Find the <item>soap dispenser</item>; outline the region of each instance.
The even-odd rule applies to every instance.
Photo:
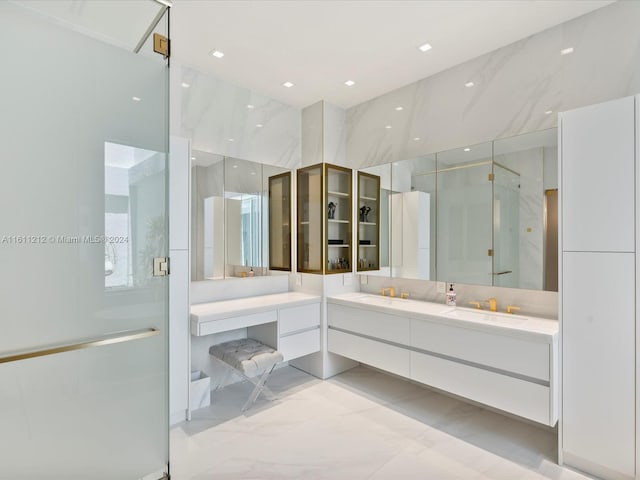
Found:
[[[449,306],[456,306],[456,294],[453,287],[453,284],[450,284],[450,288],[446,295],[446,304]]]

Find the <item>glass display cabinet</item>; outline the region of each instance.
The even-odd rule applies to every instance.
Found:
[[[269,270],[291,271],[291,171],[269,177],[268,184],[269,206]]]
[[[380,234],[380,176],[362,172],[358,172],[358,194],[357,213],[358,217],[357,240],[357,272],[376,270],[380,270],[380,252],[379,248]]]
[[[297,242],[298,272],[307,273],[328,274],[352,272],[352,249],[352,173],[350,169],[328,164],[319,164],[297,170],[297,225],[298,235]]]

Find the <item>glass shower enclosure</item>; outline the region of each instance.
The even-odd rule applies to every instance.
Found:
[[[168,284],[161,259],[167,255],[168,58],[153,51],[154,38],[159,47],[168,36],[168,7],[152,0],[114,2],[34,1],[0,2],[0,53],[3,65],[0,93],[0,155],[3,164],[0,179],[0,332],[0,477],[14,480],[81,479],[158,479],[168,473]]]

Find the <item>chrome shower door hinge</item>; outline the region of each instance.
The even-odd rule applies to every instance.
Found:
[[[169,274],[169,257],[155,257],[153,260],[153,276],[165,276]]]

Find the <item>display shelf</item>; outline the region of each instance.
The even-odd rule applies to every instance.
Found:
[[[380,183],[380,177],[376,175],[363,172],[358,172],[358,203],[357,207],[358,219],[358,225],[366,228],[358,228],[357,237],[357,272],[380,270],[380,254],[378,245],[379,241]],[[362,240],[367,243],[361,244]]]

